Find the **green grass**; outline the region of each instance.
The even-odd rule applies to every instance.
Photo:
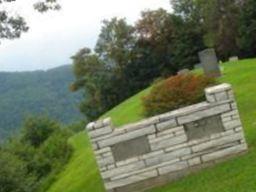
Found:
[[[211,168],[205,169],[199,172],[186,177],[178,181],[162,187],[150,190],[150,192],[236,192],[252,192],[256,191],[256,104],[256,59],[249,60],[246,60],[224,64],[224,75],[219,81],[231,83],[233,86],[238,103],[239,109],[244,127],[247,140],[249,147],[249,152],[245,155],[217,165]],[[103,184],[100,178],[92,151],[89,144],[88,139],[85,133],[81,133],[69,139],[75,150],[75,151],[68,165],[63,170],[56,182],[53,184],[48,192],[104,192]],[[136,121],[143,118],[141,103],[141,97],[146,94],[148,90],[145,90],[126,101],[110,111],[102,117],[111,116],[115,125],[121,125],[130,122]]]
[[[144,118],[143,115],[143,110],[141,102],[142,101],[141,98],[147,94],[150,90],[150,88],[144,90],[132,97],[128,99],[105,114],[100,118],[102,118],[111,117],[112,121],[115,126],[118,126],[133,122],[135,122]]]
[[[89,140],[85,132],[82,132],[72,137],[69,141],[74,148],[74,152],[72,157],[68,165],[64,168],[62,173],[59,175],[59,179],[51,186],[48,192],[97,192],[104,191],[101,179],[99,174],[95,160],[93,157],[93,152],[90,146]]]

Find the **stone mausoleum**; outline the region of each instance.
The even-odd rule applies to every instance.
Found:
[[[140,122],[129,124],[119,128],[114,128],[109,118],[88,124],[87,128],[95,154],[101,175],[107,192],[132,192],[141,191],[173,181],[199,169],[207,167],[226,159],[245,152],[247,148],[242,126],[232,88],[228,83],[205,89],[206,101],[201,103],[186,107],[144,120]]]

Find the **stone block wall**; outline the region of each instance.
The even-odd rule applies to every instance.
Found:
[[[246,151],[247,147],[237,107],[232,89],[229,84],[222,84],[217,86],[205,89],[206,101],[201,103],[176,110],[135,123],[126,125],[119,128],[113,128],[110,118],[87,124],[87,130],[90,137],[100,171],[107,192],[130,192],[143,191],[146,189],[167,183],[199,169],[209,166],[215,163]]]

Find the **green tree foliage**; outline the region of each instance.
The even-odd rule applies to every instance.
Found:
[[[114,68],[117,72],[121,73],[123,68],[124,68],[130,58],[131,53],[131,49],[133,48],[135,40],[134,33],[134,29],[132,26],[128,25],[125,19],[112,18],[111,20],[105,20],[103,21],[103,25],[101,29],[95,49],[95,52],[99,54],[99,56],[104,58],[104,60],[106,60],[110,66]]]
[[[214,46],[220,57],[227,60],[229,56],[236,55],[238,54],[238,48],[236,40],[238,33],[238,19],[240,12],[239,13],[240,8],[238,4],[237,5],[237,0],[217,0],[213,1],[210,1],[211,3],[202,0],[202,9],[204,20],[204,26],[206,30],[206,34],[205,37],[206,41],[211,42],[205,45]]]
[[[73,133],[78,133],[84,131],[84,125],[88,124],[88,121],[86,120],[82,120],[84,121],[78,121],[68,125],[67,127],[66,125],[66,129],[69,130]]]
[[[13,15],[9,12],[5,10],[0,10],[0,39],[10,39],[19,38],[23,32],[27,32],[29,28],[26,23],[26,22],[22,16],[17,15]],[[34,6],[35,9],[40,12],[45,12],[49,10],[56,10],[60,9],[60,5],[57,2],[57,0],[42,0],[38,1],[35,1]],[[13,3],[17,0],[0,0],[0,5],[9,3]]]
[[[179,69],[186,68],[192,68],[198,61],[197,53],[204,48],[201,28],[195,27],[192,21],[183,19],[179,16],[168,13],[166,10],[162,9],[157,9],[159,10],[142,12],[142,16],[135,26],[137,36],[137,40],[133,52],[131,62],[127,64],[126,71],[127,75],[127,79],[130,79],[131,87],[137,91],[149,85],[156,78],[160,76],[168,76],[172,74],[176,74]]]
[[[105,104],[103,102],[103,96],[102,92],[107,86],[108,82],[109,70],[104,63],[97,54],[93,54],[90,49],[86,48],[80,50],[77,54],[72,57],[74,66],[74,73],[76,77],[76,80],[71,87],[72,90],[75,91],[82,89],[85,96],[84,99],[80,105],[80,109],[85,115],[89,119],[95,119],[99,115],[104,112],[105,108]]]
[[[84,90],[88,96],[82,102],[80,106],[82,112],[91,120],[93,120],[128,97],[151,84],[154,80],[160,76],[168,76],[175,73],[184,67],[193,68],[194,64],[198,63],[197,52],[203,48],[203,39],[199,30],[193,27],[189,30],[186,28],[193,26],[192,22],[184,21],[181,17],[169,13],[163,9],[159,9],[154,11],[148,11],[142,12],[141,17],[134,26],[129,25],[124,19],[120,19],[114,18],[108,21],[104,21],[94,52],[86,48],[82,49],[73,57],[74,69],[76,80],[72,87],[73,90]]]
[[[241,56],[246,57],[255,57],[256,53],[256,35],[255,37],[256,31],[256,2],[253,0],[246,0],[243,5],[241,14],[240,18],[239,33],[239,44],[241,51]]]
[[[25,120],[25,121],[22,132],[22,138],[25,142],[34,147],[38,147],[48,139],[50,135],[51,135],[55,132],[59,131],[60,130],[60,126],[54,121],[50,120],[46,117],[30,117]]]
[[[48,118],[44,117],[29,117],[24,124],[22,133],[18,136],[14,137],[0,147],[0,163],[5,165],[0,167],[0,183],[1,185],[0,190],[6,191],[29,192],[41,192],[46,191],[53,181],[56,176],[62,169],[69,159],[72,149],[68,143],[68,139],[73,133],[66,128],[62,128],[59,123]]]
[[[83,90],[86,94],[86,98],[82,102],[80,106],[81,111],[91,120],[95,119],[109,109],[113,107],[131,94],[128,84],[129,79],[126,79],[125,71],[127,63],[129,63],[131,59],[131,51],[134,44],[133,27],[129,26],[124,19],[113,18],[112,20],[103,22],[102,29],[94,52],[87,48],[82,49],[72,57],[74,66],[74,71],[76,78],[76,80],[72,86],[72,90]]]
[[[142,52],[138,52],[137,55],[143,58],[143,61],[147,57],[146,65],[152,66],[155,72],[154,76],[173,74],[178,71],[175,65],[172,61],[172,43],[174,38],[175,30],[174,21],[173,23],[172,15],[167,12],[165,9],[160,9],[155,11],[146,11],[141,13],[141,19],[137,21],[136,28],[136,33],[138,34],[139,38],[137,42],[138,50],[142,50]]]
[[[136,92],[146,87],[156,78],[162,75],[165,76],[170,74],[174,74],[177,70],[176,66],[174,65],[172,56],[174,35],[175,31],[174,22],[173,16],[163,9],[158,9],[160,10],[142,12],[141,17],[137,22],[134,28],[135,28],[136,41],[133,48],[131,52],[131,58],[130,62],[127,62],[125,70],[126,78],[126,88],[129,87],[132,92]]]
[[[30,117],[25,120],[21,134],[21,142],[26,145],[34,149],[34,153],[32,159],[26,159],[29,161],[28,165],[28,169],[36,175],[38,179],[44,178],[54,170],[60,169],[63,164],[65,164],[70,155],[71,149],[67,142],[68,138],[70,137],[71,133],[65,129],[61,129],[60,124],[55,121],[43,116],[36,117]],[[28,151],[28,154],[31,154],[30,151]],[[24,148],[27,150],[30,148]]]
[[[38,179],[41,179],[46,177],[53,172],[61,170],[62,166],[66,163],[69,158],[71,154],[72,149],[71,149],[70,145],[68,145],[67,141],[71,134],[65,130],[59,130],[54,133],[37,149],[35,154],[34,154],[33,158],[28,165],[29,170],[35,174]]]
[[[15,155],[10,152],[2,150],[0,150],[0,192],[34,192],[33,183],[35,180],[33,176],[27,173],[27,169],[24,162]]]
[[[43,143],[42,147],[40,149],[40,153],[44,155],[49,159],[51,160],[52,167],[57,168],[61,168],[61,164],[62,166],[65,162],[65,160],[69,158],[71,149],[70,145],[67,144],[67,141],[71,134],[69,130],[64,129],[62,130],[57,131],[50,136],[47,140],[47,141]]]
[[[0,191],[9,192],[42,192],[47,191],[48,188],[54,181],[56,177],[63,168],[63,167],[68,161],[72,153],[72,149],[68,142],[68,140],[77,129],[81,130],[81,124],[70,125],[66,127],[62,127],[59,123],[44,116],[31,116],[26,119],[19,135],[14,136],[1,145],[0,146],[0,161],[1,165],[0,170]],[[71,129],[72,126],[76,127]]]
[[[172,43],[173,43],[172,60],[175,65],[177,69],[187,68],[189,69],[193,69],[195,64],[199,63],[198,52],[202,50],[206,47],[204,44],[203,36],[203,32],[200,27],[196,27],[193,21],[188,20],[184,20],[179,17],[175,17],[175,37]]]
[[[192,1],[188,0],[173,0],[171,1],[175,11],[175,14],[177,14],[184,18],[185,20],[193,22],[195,27],[200,27],[203,32],[204,42],[205,46],[215,48],[220,58],[226,59],[230,56],[238,54],[239,50],[237,45],[238,25],[241,4],[235,0],[213,0],[209,1],[199,0]]]
[[[109,69],[110,73],[107,86],[105,85],[108,89],[106,89],[103,93],[106,103],[107,101],[106,109],[113,107],[124,99],[131,95],[131,91],[129,85],[130,78],[126,78],[125,71],[126,73],[126,66],[131,62],[132,52],[135,42],[135,36],[134,31],[135,31],[134,27],[128,24],[125,19],[112,18],[111,20],[104,20],[102,28],[95,48],[95,52],[99,55],[99,57],[103,59],[105,66]]]

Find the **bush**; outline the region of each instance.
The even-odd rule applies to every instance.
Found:
[[[0,192],[31,192],[35,191],[33,184],[36,182],[35,178],[27,173],[27,170],[24,162],[21,160],[15,155],[10,152],[6,151],[0,149]]]
[[[45,141],[55,132],[60,130],[60,125],[55,121],[48,118],[49,117],[41,116],[36,117],[31,116],[26,119],[22,130],[22,140],[26,143],[33,146],[33,147],[37,148]]]
[[[23,126],[21,134],[14,136],[4,143],[0,145],[0,192],[40,192],[45,192],[57,178],[59,173],[62,171],[72,154],[72,147],[67,140],[73,135],[73,131],[69,128],[74,126],[78,128],[83,124],[71,125],[68,127],[62,127],[59,123],[44,116],[38,116],[32,117],[27,118]]]
[[[143,98],[143,102],[144,110],[146,116],[150,116],[159,114],[163,113],[189,105],[199,102],[204,100],[204,89],[209,86],[214,84],[215,80],[211,78],[208,78],[202,75],[197,75],[189,74],[187,75],[181,75],[173,76],[163,81],[156,83],[153,87],[148,95]]]

